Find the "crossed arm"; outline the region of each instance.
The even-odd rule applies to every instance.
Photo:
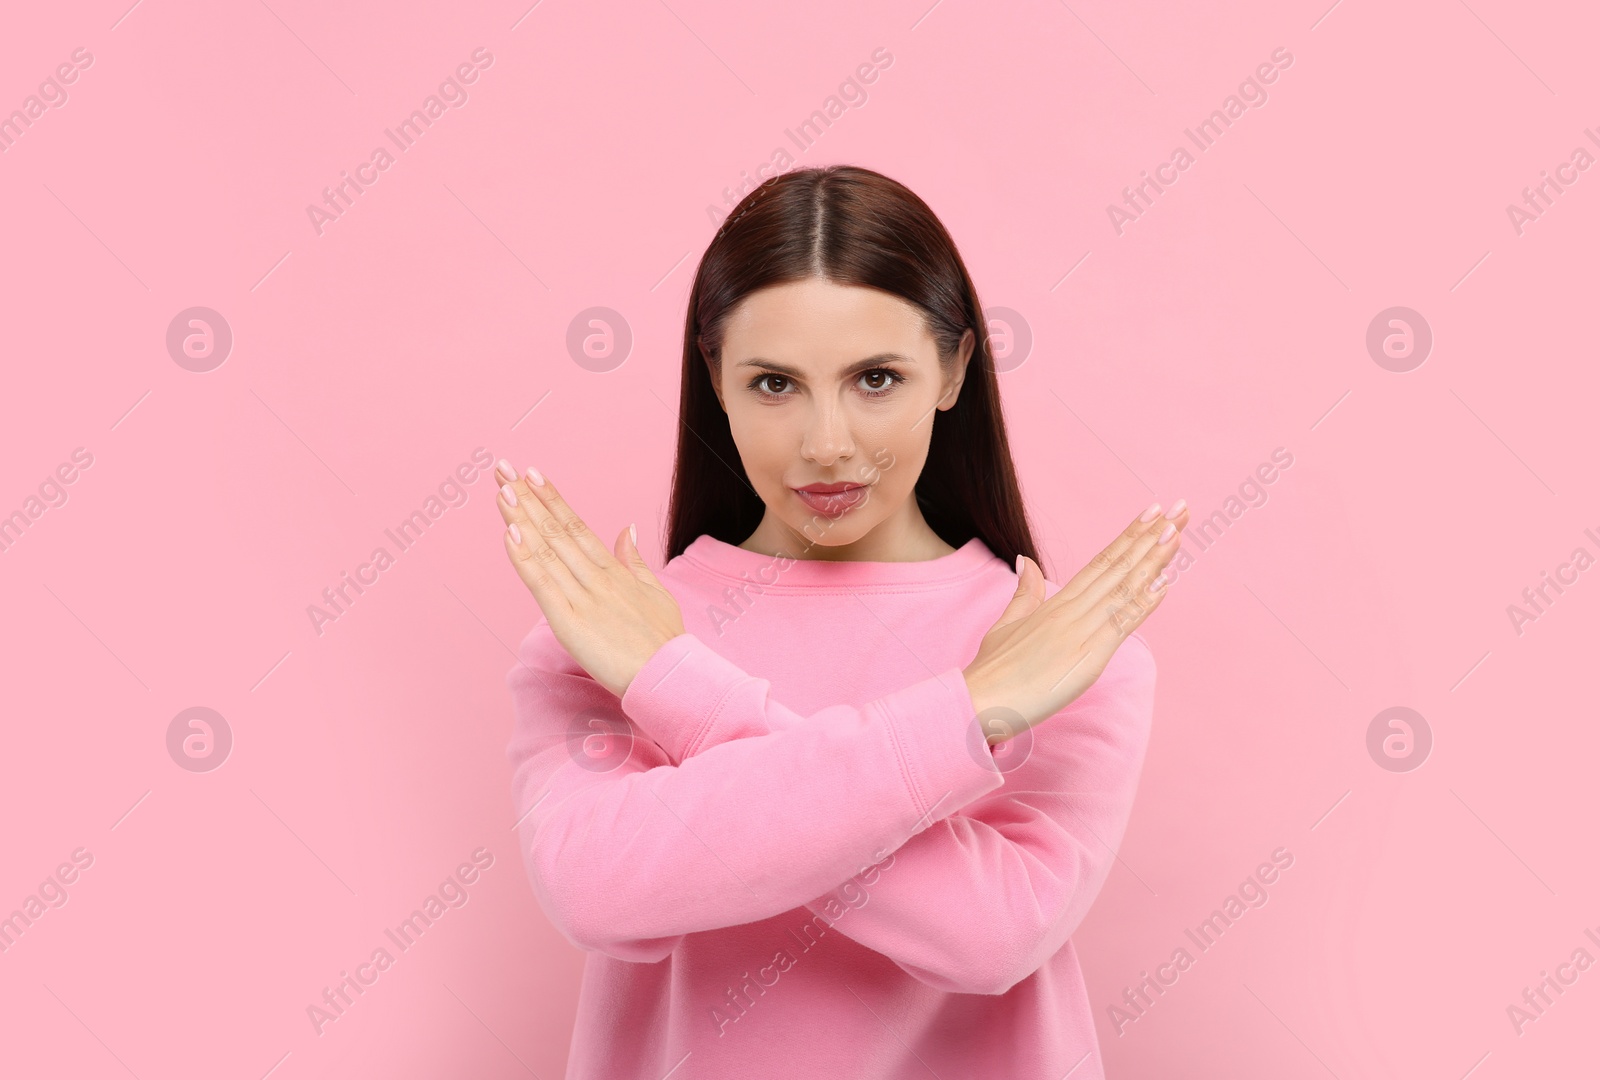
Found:
[[[1128,819],[1148,738],[1155,664],[1142,638],[1116,653],[1093,687],[1011,749],[1027,760],[1002,772],[985,748],[960,669],[956,667],[860,706],[834,705],[804,717],[771,698],[769,682],[746,673],[687,632],[660,646],[618,699],[581,670],[542,622],[524,641],[518,663],[508,674],[518,726],[510,748],[514,793],[529,876],[546,911],[574,944],[636,962],[664,959],[687,933],[752,922],[803,906],[823,914],[858,870],[894,852],[858,910],[835,927],[930,986],[953,992],[1000,994],[1036,970],[1071,937],[1104,882]]]

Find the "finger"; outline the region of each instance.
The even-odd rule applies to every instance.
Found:
[[[528,511],[540,533],[556,551],[578,580],[587,583],[592,582],[598,573],[617,569],[617,563],[612,554],[561,495],[553,483],[530,468],[525,470],[524,485],[530,493]],[[534,483],[535,478],[540,479],[543,483]]]
[[[1046,599],[1045,577],[1042,570],[1031,556],[1022,555],[1021,558],[1029,592],[1041,603]]]
[[[623,564],[641,581],[664,591],[668,591],[655,575],[644,557],[637,547],[637,538],[635,525],[630,525],[627,533],[626,551],[628,555]],[[623,542],[619,536],[619,546]]]
[[[1063,586],[1058,595],[1064,593],[1064,602],[1081,594],[1086,586],[1116,562],[1136,542],[1151,532],[1159,533],[1167,521],[1180,519],[1187,522],[1186,502],[1180,498],[1163,518],[1160,503],[1153,504],[1122,531],[1114,540]]]
[[[502,458],[495,465],[495,475],[497,487],[503,488],[509,485],[512,489],[511,502],[529,496],[528,479],[525,475],[519,473],[509,460]]]
[[[635,575],[644,578],[640,571],[648,574],[648,568],[636,546],[636,533],[635,526],[631,524],[620,532],[613,548],[617,561]]]
[[[1093,673],[1090,682],[1106,669],[1116,650],[1126,639],[1157,607],[1165,593],[1164,588],[1161,593],[1150,598],[1148,602],[1106,619],[1083,640],[1080,656],[1051,688],[1051,692],[1081,669]]]
[[[1083,600],[1093,603],[1104,589],[1116,583],[1142,551],[1142,545],[1153,543],[1153,530],[1165,529],[1165,524],[1160,516],[1151,517],[1148,509],[1144,515],[1134,521],[1109,545],[1090,560],[1058,593],[1053,605],[1063,610],[1072,605],[1074,610],[1083,610],[1076,602]]]
[[[533,595],[547,619],[551,621],[551,613],[569,605],[567,590],[572,584],[564,566],[553,555],[541,557],[536,554],[528,531],[514,520],[502,532],[503,542],[509,558],[518,575]]]
[[[1104,575],[1119,566],[1130,566],[1129,559],[1137,559],[1141,550],[1151,543],[1159,544],[1169,528],[1181,535],[1189,520],[1189,511],[1181,498],[1173,509],[1149,522],[1142,533],[1125,530],[1122,537],[1093,560],[1074,579],[1079,585],[1072,598],[1077,598],[1093,587]]]
[[[1178,518],[1165,522],[1160,533],[1147,533],[1132,544],[1097,578],[1090,582],[1070,606],[1080,614],[1089,606],[1120,605],[1136,601],[1139,597],[1138,590],[1145,588],[1175,556],[1182,530],[1179,524],[1187,519],[1181,513]]]
[[[1036,563],[1025,555],[1018,555],[1021,568],[1015,593],[993,626],[997,627],[1023,618],[1035,611],[1044,601],[1043,576]]]
[[[1085,642],[1088,653],[1103,662],[1107,661],[1116,648],[1150,616],[1166,597],[1172,580],[1163,568],[1157,571],[1141,584],[1117,591],[1101,603],[1103,617]]]
[[[1105,621],[1090,637],[1090,649],[1106,646],[1113,650],[1148,618],[1167,596],[1171,583],[1165,571],[1160,571],[1147,583],[1136,588],[1125,602],[1105,604]]]
[[[1166,586],[1175,580],[1176,574],[1167,572],[1166,568],[1179,551],[1183,532],[1182,523],[1186,518],[1180,518],[1169,523],[1139,562],[1130,572],[1123,584],[1136,597],[1143,603],[1151,595],[1164,594]]]
[[[598,537],[577,514],[552,482],[541,476],[542,483],[533,484],[534,474],[524,477],[528,482],[530,490],[537,498],[538,505],[545,509],[560,526],[560,537],[570,541],[570,547],[586,554],[594,564],[604,568],[610,567],[614,562],[611,553]]]
[[[536,576],[541,585],[552,586],[569,600],[585,588],[555,547],[548,540],[546,531],[542,530],[536,514],[543,512],[547,528],[554,523],[547,513],[538,509],[539,500],[525,491],[526,478],[501,485],[496,503],[507,526],[507,544],[519,573],[530,588],[534,587],[532,578]],[[515,527],[519,538],[513,542],[510,530]]]

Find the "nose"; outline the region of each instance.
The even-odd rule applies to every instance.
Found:
[[[826,469],[841,459],[847,459],[852,455],[854,447],[848,416],[838,403],[825,402],[818,405],[810,417],[802,441],[801,452],[803,457]]]

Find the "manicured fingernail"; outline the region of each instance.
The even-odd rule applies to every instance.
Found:
[[[1152,503],[1140,517],[1140,521],[1146,523],[1153,521],[1159,513],[1161,508],[1159,503]]]
[[[500,470],[511,480],[517,479],[517,474],[514,468],[509,461],[505,459],[501,459],[498,463]]]
[[[516,523],[509,523],[508,530],[514,544],[521,544],[521,539],[520,531]]]
[[[510,505],[517,505],[518,501],[514,490],[510,484],[502,484],[500,491]]]
[[[1186,501],[1180,498],[1165,515],[1168,520],[1176,518],[1183,510],[1186,506]]]
[[[1158,592],[1168,582],[1164,572],[1152,580],[1146,590],[1152,593]]]
[[[636,547],[637,545],[637,535],[635,525],[630,522],[629,530],[631,543]]]
[[[533,485],[538,486],[544,486],[545,482],[545,478],[537,469],[532,466],[528,466],[526,470],[528,476]]]
[[[1175,525],[1169,523],[1160,535],[1158,539],[1158,544],[1163,544],[1170,540],[1177,532]]]

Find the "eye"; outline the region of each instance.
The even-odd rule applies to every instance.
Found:
[[[757,376],[748,384],[749,388],[764,397],[773,398],[787,396],[784,392],[764,390],[761,385],[766,380],[775,380],[780,384],[786,384],[790,381],[784,376],[776,373],[764,373]]]
[[[869,398],[883,397],[891,392],[896,384],[905,381],[904,376],[888,369],[880,368],[863,372],[860,377],[862,394]],[[789,391],[792,380],[781,374],[768,372],[757,375],[747,384],[748,388],[763,398],[774,399],[791,395]]]
[[[883,380],[864,388],[868,397],[881,397],[891,392],[895,385],[904,381],[904,377],[895,372],[880,368],[864,372],[861,377],[864,380]]]

